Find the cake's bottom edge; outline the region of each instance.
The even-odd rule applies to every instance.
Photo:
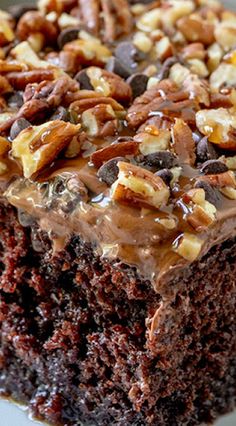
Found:
[[[149,282],[140,278],[135,270],[118,263],[110,263],[95,256],[91,246],[86,245],[77,237],[73,238],[65,251],[52,259],[50,244],[46,236],[32,223],[30,228],[21,228],[12,208],[0,206],[0,392],[28,406],[33,415],[54,425],[119,426],[192,426],[213,421],[217,416],[234,409],[236,400],[236,353],[235,306],[236,240],[229,240],[211,250],[204,258],[197,262],[168,284],[172,290],[167,300],[155,293]]]

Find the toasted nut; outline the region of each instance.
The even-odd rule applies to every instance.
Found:
[[[189,77],[190,73],[189,69],[185,67],[178,63],[176,63],[171,67],[169,77],[173,82],[175,82],[178,87],[181,87],[186,78]]]
[[[202,43],[200,43],[196,42],[198,43],[193,43],[188,45],[183,48],[181,52],[184,59],[188,60],[191,59],[197,59],[204,60],[206,55],[206,52]]]
[[[232,156],[234,157],[230,157],[224,158],[224,161],[229,170],[236,170],[236,156]]]
[[[114,99],[120,102],[128,103],[131,99],[132,94],[130,86],[119,76],[111,72],[102,69],[97,67],[89,67],[86,72],[89,78],[90,83],[95,91],[102,94],[104,96],[110,96]]]
[[[175,219],[173,218],[157,218],[156,222],[161,224],[165,229],[172,230],[176,228],[177,224]]]
[[[187,260],[191,262],[192,262],[197,259],[200,254],[202,248],[203,242],[200,238],[197,237],[193,234],[186,232],[179,236],[173,243],[173,250],[182,257]]]
[[[123,157],[131,155],[136,155],[138,152],[139,146],[139,142],[129,141],[127,142],[122,142],[113,144],[99,150],[95,152],[91,155],[91,161],[94,165],[97,168],[101,168],[102,164],[111,159],[117,157]]]
[[[11,145],[8,141],[8,140],[3,137],[0,136],[0,156],[2,156],[6,154],[10,150],[11,146]]]
[[[187,16],[179,20],[177,24],[178,29],[181,31],[186,39],[191,42],[199,42],[204,44],[205,45],[210,45],[215,42],[214,33],[214,25],[206,21],[201,20],[196,18]]]
[[[195,5],[193,1],[189,0],[173,0],[170,2],[170,6],[163,10],[161,10],[161,16],[162,24],[165,29],[168,29],[169,27],[173,27],[179,19],[185,16],[188,16],[195,9]]]
[[[169,37],[166,36],[162,38],[161,39],[160,41],[156,42],[155,47],[157,55],[157,58],[163,61],[169,57],[173,55],[174,51],[173,46],[169,38]]]
[[[171,180],[170,186],[173,187],[175,183],[177,183],[178,182],[180,177],[182,173],[182,167],[181,167],[175,166],[177,167],[172,167],[170,170],[173,176]]]
[[[214,43],[208,48],[207,53],[208,58],[207,65],[207,66],[210,72],[212,72],[218,67],[223,56],[223,51],[219,44],[218,43]]]
[[[217,24],[215,28],[215,37],[217,42],[226,52],[235,47],[236,33],[236,20],[235,22],[225,21],[227,22],[222,22]]]
[[[116,119],[116,115],[111,105],[99,104],[94,107],[83,112],[81,119],[82,119],[82,124],[86,131],[89,136],[111,136],[115,134],[117,130],[118,124]]]
[[[15,48],[11,50],[11,55],[15,57],[18,61],[22,62],[27,65],[31,66],[33,68],[52,68],[51,64],[43,60],[42,59],[41,61],[30,45],[27,41],[18,44]]]
[[[6,164],[2,161],[0,161],[0,175],[2,175],[6,173],[8,169],[7,164]]]
[[[138,142],[140,142],[139,147],[140,152],[144,155],[146,155],[154,153],[161,150],[167,150],[169,147],[171,135],[170,136],[170,131],[166,130],[157,130],[157,134],[152,134],[148,132],[142,132],[135,135],[134,140]]]
[[[167,204],[170,194],[169,188],[167,186],[161,178],[146,170],[140,167],[135,166],[129,163],[122,162],[118,162],[119,171],[118,180],[112,185],[111,192],[111,198],[116,201],[136,207],[150,207],[159,208],[163,205]]]
[[[24,14],[20,19],[17,26],[17,35],[19,39],[23,41],[28,39],[29,36],[36,33],[39,33],[44,35],[45,42],[54,43],[57,37],[57,30],[55,26],[49,21],[40,13],[36,11],[29,11]]]
[[[200,77],[204,78],[208,76],[209,74],[209,72],[205,64],[202,60],[195,58],[193,59],[188,60],[188,63],[190,67],[191,72],[198,75]]]
[[[151,38],[143,32],[139,31],[135,33],[133,39],[133,44],[141,51],[145,53],[149,53],[153,46],[153,42]]]
[[[1,47],[13,41],[15,37],[11,27],[8,21],[4,19],[0,16],[0,45]]]
[[[71,141],[68,146],[65,152],[65,157],[68,158],[74,158],[78,156],[80,152],[81,149],[80,142],[78,139],[79,138],[75,136]]]
[[[218,188],[229,187],[236,188],[236,180],[235,175],[233,171],[227,171],[229,172],[221,173],[222,174],[209,175],[201,176],[200,180],[208,183],[212,186]]]
[[[111,57],[111,53],[109,49],[98,41],[90,40],[86,40],[78,39],[66,44],[63,49],[67,51],[73,52],[76,56],[78,61],[79,61],[83,64],[92,65],[103,65],[108,62],[109,58]]]
[[[4,77],[0,75],[0,95],[2,95],[12,92],[13,90],[11,85],[7,78]]]
[[[205,199],[205,193],[204,189],[200,188],[196,188],[187,192],[187,194],[183,198],[188,204],[190,199],[194,204],[191,213],[187,214],[187,220],[189,224],[195,228],[197,232],[200,232],[211,225],[215,221],[216,217],[216,211],[217,213],[216,207]]]
[[[220,191],[222,194],[231,200],[236,200],[236,189],[231,187],[224,187],[226,188],[221,188]]]
[[[3,72],[4,74],[10,72],[14,72],[25,71],[28,69],[26,65],[24,64],[13,61],[12,62],[3,60],[1,58],[0,63],[0,71],[1,75]]]
[[[58,24],[61,30],[62,30],[69,27],[74,27],[78,26],[78,18],[72,16],[67,13],[63,13],[59,16],[58,20]]]
[[[181,119],[176,119],[175,124],[172,129],[172,135],[173,147],[181,162],[183,162],[193,166],[195,164],[196,158],[195,149],[195,145],[190,127]]]
[[[236,129],[236,116],[228,110],[223,108],[217,108],[219,109],[202,110],[196,113],[196,124],[198,128],[204,135],[208,137],[209,141],[218,145],[219,147],[227,149],[236,149],[236,142],[235,137],[232,130]]]
[[[43,49],[44,43],[44,36],[40,33],[34,33],[28,37],[28,41],[33,50],[37,53],[38,53]]]
[[[75,125],[58,120],[55,120],[39,126],[30,127],[22,131],[14,140],[12,144],[12,151],[13,157],[17,158],[21,161],[23,168],[24,175],[27,179],[55,160],[60,151],[62,151],[79,132],[80,130],[80,125]]]
[[[236,66],[228,63],[221,63],[217,69],[211,74],[210,79],[210,86],[213,92],[214,91],[219,91],[220,88],[226,86],[230,87],[234,87],[236,83]]]
[[[153,31],[159,27],[161,23],[161,16],[163,12],[159,9],[154,9],[150,11],[149,11],[144,14],[138,19],[137,24],[136,24],[138,29],[145,32],[149,32]]]
[[[38,3],[38,8],[43,15],[46,15],[47,13],[54,12],[54,11],[60,15],[63,9],[63,5],[64,1],[60,0],[39,0]]]

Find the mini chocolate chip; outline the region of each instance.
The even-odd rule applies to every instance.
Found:
[[[61,32],[58,37],[57,42],[60,49],[62,49],[63,48],[65,44],[77,39],[80,36],[78,35],[81,29],[82,28],[77,27],[75,28],[67,28],[62,31]]]
[[[209,160],[205,162],[204,162],[200,170],[201,172],[202,173],[206,175],[211,174],[218,174],[223,173],[228,171],[228,166],[227,168],[226,164],[219,160]]]
[[[117,157],[108,161],[100,167],[97,173],[98,177],[109,186],[111,186],[117,179],[119,171],[119,169],[117,165],[118,161],[127,161],[122,157]]]
[[[125,79],[129,77],[131,73],[129,69],[122,63],[117,59],[115,57],[111,57],[108,61],[105,68],[106,68],[107,71],[112,72],[116,74]]]
[[[18,135],[21,131],[31,126],[31,123],[25,119],[24,118],[20,118],[16,120],[11,127],[10,132],[10,136],[11,140],[14,140]]]
[[[16,92],[12,94],[8,97],[8,106],[11,108],[20,108],[23,104],[24,103],[23,99],[23,95],[19,92]]]
[[[137,67],[139,62],[143,61],[145,59],[146,55],[138,49],[137,49],[133,43],[126,41],[127,42],[122,42],[116,47],[115,52],[115,57],[123,64],[131,70],[131,72],[135,70]]]
[[[34,3],[30,4],[26,3],[24,4],[19,4],[11,6],[8,9],[8,11],[13,18],[17,21],[27,12],[32,11],[38,10]]]
[[[155,175],[159,176],[169,187],[171,181],[173,178],[173,174],[170,170],[166,169],[162,169],[155,173]]]
[[[204,189],[205,193],[205,197],[207,201],[215,205],[220,201],[220,197],[218,191],[214,188],[207,182],[199,180],[198,180],[195,185],[195,188],[200,188]]]
[[[218,154],[213,144],[209,142],[207,137],[203,137],[198,143],[196,148],[197,156],[198,160],[202,162],[205,161],[218,158]]]
[[[173,167],[176,157],[171,152],[167,151],[160,151],[147,155],[143,157],[142,164],[156,170],[165,168],[169,169],[169,168]]]
[[[174,56],[166,59],[162,65],[162,66],[159,73],[158,72],[158,77],[160,80],[165,79],[169,77],[170,68],[177,62],[178,62],[178,58]]]
[[[80,83],[80,89],[83,90],[94,90],[94,87],[91,85],[90,80],[87,74],[86,70],[82,70],[78,72],[74,78],[76,78],[74,79]]]
[[[134,98],[135,98],[142,95],[145,91],[147,87],[148,80],[148,76],[144,74],[140,73],[137,73],[132,75],[127,79],[127,83],[131,86],[133,97]]]

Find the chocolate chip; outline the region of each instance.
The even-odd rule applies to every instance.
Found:
[[[127,79],[127,83],[131,86],[133,97],[134,98],[135,98],[142,95],[145,91],[147,87],[148,80],[148,76],[144,74],[140,73],[137,73],[132,75]]]
[[[67,28],[62,31],[61,32],[58,37],[57,42],[60,49],[62,49],[63,48],[65,44],[77,39],[78,37],[79,31],[80,33],[81,28],[77,27],[75,28]]]
[[[117,157],[108,161],[100,167],[97,173],[98,177],[109,186],[111,186],[117,179],[119,171],[119,169],[117,165],[118,161],[127,161],[122,157]]]
[[[160,151],[144,156],[143,158],[142,165],[147,166],[152,169],[156,169],[156,170],[165,168],[168,169],[172,167],[173,167],[176,157],[171,152],[167,151]]]
[[[200,169],[201,173],[202,173],[206,175],[211,174],[218,174],[223,173],[228,171],[228,166],[227,168],[226,164],[219,160],[209,160],[205,162],[204,163]]]
[[[138,49],[137,49],[133,43],[126,41],[127,42],[122,42],[116,47],[115,52],[115,56],[122,64],[130,69],[131,73],[137,68],[139,62],[143,61],[145,59],[146,55]]]
[[[106,70],[114,73],[125,79],[129,77],[131,73],[129,69],[117,59],[115,57],[111,57],[108,61],[106,65]]]
[[[207,182],[199,180],[199,181],[196,182],[195,187],[196,188],[200,188],[204,189],[205,193],[205,197],[207,201],[215,205],[220,201],[220,197],[218,191],[215,189]]]
[[[155,173],[155,175],[159,176],[166,184],[167,185],[169,186],[171,181],[173,178],[173,174],[170,170],[166,169],[162,169]]]
[[[22,14],[23,16],[26,12],[38,10],[34,3],[30,4],[19,4],[11,6],[8,9],[8,11],[15,20],[17,21],[21,18]]]
[[[15,92],[15,93],[10,95],[8,98],[8,105],[10,108],[14,108],[19,109],[23,104],[24,103],[22,94],[19,92]]]
[[[31,126],[31,123],[25,119],[24,118],[20,118],[16,120],[11,127],[10,132],[10,136],[11,140],[14,140],[18,135],[21,131]]]
[[[90,80],[87,74],[86,70],[82,70],[78,72],[75,77],[74,77],[76,81],[78,81],[80,85],[80,89],[83,90],[94,90],[94,87],[91,85]]]
[[[218,158],[218,154],[212,143],[209,142],[207,137],[204,137],[198,142],[196,150],[198,160],[202,162],[205,161]]]

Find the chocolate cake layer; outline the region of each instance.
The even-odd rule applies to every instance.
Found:
[[[183,269],[176,278],[166,283],[166,297],[153,292],[150,282],[141,280],[135,270],[121,263],[110,263],[94,255],[93,248],[75,237],[61,254],[50,261],[51,249],[49,239],[36,227],[22,229],[12,209],[1,207],[2,260],[1,279],[3,290],[1,294],[1,365],[0,385],[1,392],[27,404],[35,415],[55,424],[77,425],[81,422],[85,425],[195,425],[210,421],[234,407],[235,401],[236,372],[235,293],[236,244],[234,239],[229,240],[211,250],[206,256],[188,268]]]

